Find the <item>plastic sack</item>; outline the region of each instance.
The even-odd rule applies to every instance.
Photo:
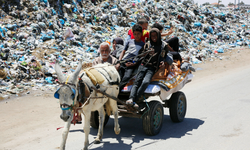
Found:
[[[67,28],[65,33],[64,34],[64,38],[67,40],[73,40],[74,39],[74,35],[71,29],[69,28]]]
[[[219,53],[224,53],[224,49],[222,48],[220,48],[216,51]]]
[[[24,61],[25,59],[25,57],[23,56],[18,60],[20,61]]]
[[[52,84],[53,82],[52,81],[52,77],[48,77],[44,79],[47,81],[47,82]]]
[[[195,22],[194,25],[194,27],[199,27],[203,25],[199,22]]]
[[[203,37],[206,38],[207,38],[207,34],[203,34]]]
[[[65,23],[66,22],[62,19],[59,19],[61,25],[64,25]]]
[[[42,34],[42,37],[40,39],[44,41],[50,40],[54,38],[53,37],[46,34]]]

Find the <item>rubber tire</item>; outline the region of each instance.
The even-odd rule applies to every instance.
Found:
[[[185,94],[182,92],[178,91],[178,92],[172,94],[172,95],[170,99],[170,105],[169,109],[170,117],[173,122],[182,122],[184,120],[187,108],[187,104]],[[180,108],[181,107],[183,108]],[[181,109],[183,110],[180,110]]]
[[[156,135],[159,133],[162,127],[164,112],[162,104],[158,101],[151,101],[150,103],[149,101],[149,106],[150,110],[146,113],[144,114],[142,120],[143,118],[143,129],[145,133],[146,134],[151,136]],[[161,117],[157,119],[159,119],[159,122],[156,128],[154,125],[154,120],[155,122],[154,118],[156,114],[154,114],[158,111],[160,116],[158,117]]]
[[[92,128],[98,129],[99,127],[99,115],[98,111],[93,111],[95,112],[91,112],[90,124]],[[104,123],[104,128],[108,122],[109,118],[109,117],[106,113]]]

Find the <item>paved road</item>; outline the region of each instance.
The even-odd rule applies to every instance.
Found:
[[[121,127],[121,131],[120,135],[115,135],[113,128],[113,118],[110,119],[104,130],[104,135],[102,143],[97,145],[93,144],[90,145],[89,149],[94,150],[104,149],[107,150],[127,150],[131,149],[156,150],[163,150],[167,149],[172,150],[179,150],[181,149],[188,150],[245,150],[250,149],[249,135],[250,129],[250,68],[245,68],[243,70],[217,77],[215,76],[202,79],[195,79],[181,90],[186,94],[188,106],[185,120],[180,123],[173,123],[169,117],[169,113],[167,108],[164,109],[164,120],[161,132],[155,136],[148,136],[144,134],[142,127],[142,120],[133,118],[119,118],[119,122]],[[61,138],[61,130],[56,131],[55,128],[64,124],[51,125],[47,123],[49,129],[46,129],[47,126],[39,127],[31,133],[30,138],[25,140],[21,143],[13,148],[8,148],[8,144],[0,148],[4,150],[10,149],[29,150],[53,150],[58,148]],[[84,136],[82,129],[82,125],[72,126],[67,142],[66,148],[70,150],[79,150],[83,148]],[[94,138],[96,137],[97,131],[96,129],[91,129],[90,136],[90,142],[93,142]],[[44,132],[42,135],[36,135],[35,131]],[[57,115],[56,117],[59,122],[60,110]],[[48,116],[44,116],[44,122]],[[59,104],[53,103],[57,106]]]
[[[110,120],[105,129],[104,134],[103,143],[99,145],[94,145],[89,149],[101,149],[101,148],[109,150],[148,149],[148,150],[157,149],[161,150],[166,149],[174,150],[187,149],[193,150],[198,149],[213,149],[238,150],[242,149],[243,150],[250,149],[250,134],[250,68],[221,77],[213,78],[209,81],[197,80],[186,85],[182,90],[186,95],[188,102],[188,107],[186,117],[184,121],[180,123],[172,123],[170,119],[168,109],[164,109],[164,124],[161,131],[158,135],[150,137],[145,135],[142,128],[142,121],[138,119],[128,118],[120,118],[119,120],[122,130],[120,135],[116,136],[113,131],[113,120]],[[92,135],[96,134],[97,130],[92,130]]]

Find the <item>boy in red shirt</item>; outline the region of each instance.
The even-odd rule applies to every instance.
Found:
[[[145,43],[146,38],[149,39],[149,31],[147,31],[148,25],[148,21],[145,19],[141,19],[136,23],[138,24],[142,27],[143,31],[142,30],[142,35],[141,40]],[[132,29],[131,28],[128,32],[127,42],[129,39],[134,39],[134,37]]]

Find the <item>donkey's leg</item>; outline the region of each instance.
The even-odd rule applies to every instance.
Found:
[[[115,100],[111,99],[109,99],[111,108],[112,108],[112,110],[114,117],[114,130],[116,134],[119,134],[121,129],[120,128],[118,121],[118,113],[117,102]]]
[[[105,117],[105,113],[103,105],[98,111],[99,113],[99,127],[97,137],[95,140],[95,144],[99,144],[103,136],[103,129]]]
[[[65,124],[65,126],[62,133],[62,139],[60,147],[60,150],[65,150],[65,147],[67,138],[71,123],[72,117],[68,119],[68,120]]]
[[[89,137],[90,129],[90,122],[91,110],[87,111],[84,111],[84,117],[85,115],[84,120],[84,125],[83,129],[85,134],[84,149],[82,150],[88,150],[89,142],[88,135]]]

